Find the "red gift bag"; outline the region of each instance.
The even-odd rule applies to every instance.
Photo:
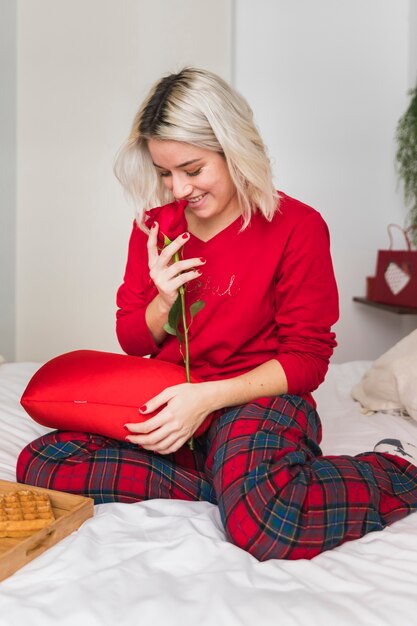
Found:
[[[377,257],[376,274],[372,283],[372,288],[370,297],[373,301],[387,304],[404,306],[409,307],[417,307],[417,250],[412,250],[410,240],[408,234],[409,229],[405,230],[396,224],[390,224],[388,227],[388,233],[390,242],[390,246],[388,250],[379,250]],[[399,228],[404,237],[406,246],[404,250],[394,250],[393,245],[392,228]]]

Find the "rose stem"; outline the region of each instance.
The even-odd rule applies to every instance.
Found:
[[[184,286],[180,286],[179,290],[181,302],[181,310],[184,334],[185,356],[184,360],[185,364],[187,382],[190,383],[191,381],[190,376],[189,353],[188,332],[186,316],[185,303],[185,291]],[[191,451],[194,450],[194,440],[192,436],[188,442],[189,448]],[[180,261],[179,260],[179,253],[177,252],[174,256],[176,262]]]

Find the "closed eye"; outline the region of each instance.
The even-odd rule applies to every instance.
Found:
[[[202,167],[198,168],[198,169],[191,172],[187,172],[187,175],[191,177],[196,176],[200,174],[202,170]]]
[[[191,172],[185,172],[187,176],[192,177],[194,177],[200,174],[203,168],[201,167]],[[163,178],[171,176],[171,172],[169,171],[159,171],[159,176]]]

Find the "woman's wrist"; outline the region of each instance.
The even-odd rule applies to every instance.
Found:
[[[149,330],[154,338],[156,344],[159,345],[165,338],[167,334],[163,328],[164,324],[168,321],[168,317],[170,308],[158,294],[149,304],[145,312],[145,320]]]
[[[247,387],[240,377],[226,379],[208,382],[209,399],[208,400],[210,407],[210,412],[231,406],[235,406],[249,402],[259,396],[248,393]]]
[[[261,397],[279,395],[287,393],[288,389],[287,380],[283,369],[279,362],[273,359],[257,367],[242,375],[232,378],[207,382],[208,400],[211,412],[223,408],[247,403]]]

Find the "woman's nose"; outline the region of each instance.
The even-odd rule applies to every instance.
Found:
[[[180,177],[172,177],[172,184],[173,186],[172,191],[175,198],[180,199],[186,198],[192,191],[192,184],[188,180],[184,180],[184,178],[179,176]]]

